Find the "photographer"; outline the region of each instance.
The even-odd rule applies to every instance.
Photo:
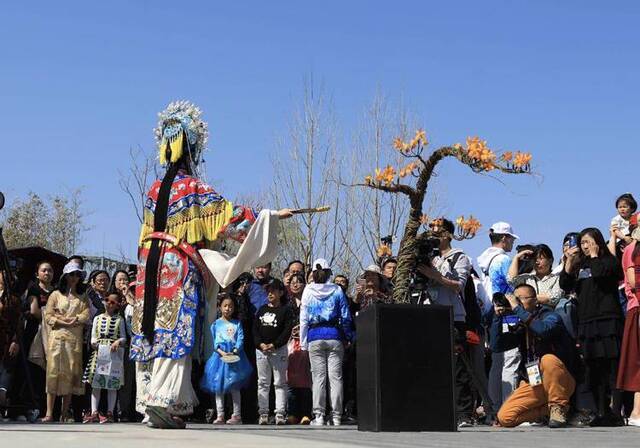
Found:
[[[432,304],[451,306],[453,310],[454,324],[456,331],[456,352],[467,350],[466,335],[467,330],[465,309],[462,295],[471,270],[471,261],[460,249],[452,249],[451,244],[452,236],[455,230],[453,223],[445,218],[439,218],[430,223],[431,231],[439,240],[439,254],[432,258],[429,265],[420,263],[417,267],[418,271],[429,279],[428,296]],[[455,370],[456,405],[457,409],[459,427],[472,426],[473,396],[471,389],[471,377],[459,354],[456,355]]]
[[[522,360],[518,372],[522,380],[519,386],[502,405],[498,412],[498,421],[502,427],[514,427],[525,422],[536,422],[549,415],[549,428],[565,427],[569,401],[575,389],[574,369],[576,356],[575,347],[559,315],[538,303],[535,288],[528,284],[523,283],[515,287],[514,295],[497,293],[494,297],[494,312],[490,329],[492,351],[502,352],[516,348],[520,351]],[[506,325],[502,317],[510,314],[517,319],[517,323]]]

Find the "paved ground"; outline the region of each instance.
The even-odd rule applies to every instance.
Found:
[[[610,447],[638,447],[640,443],[640,428],[567,429],[551,430],[544,428],[519,428],[508,430],[483,427],[465,429],[457,433],[371,433],[359,432],[352,427],[330,428],[303,428],[299,429],[249,426],[233,427],[215,427],[211,425],[190,425],[187,430],[152,430],[137,424],[89,425],[72,424],[56,425],[0,423],[0,446],[15,448],[43,447],[48,448],[86,448],[93,445],[100,448],[123,447],[183,448],[256,447],[302,448],[359,446],[366,447],[460,447],[541,448],[560,447],[565,448]]]

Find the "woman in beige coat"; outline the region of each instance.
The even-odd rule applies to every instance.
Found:
[[[84,293],[84,286],[80,280],[85,276],[78,263],[70,262],[64,268],[58,289],[51,294],[47,303],[45,313],[45,323],[49,326],[46,374],[47,409],[43,422],[52,422],[54,404],[57,396],[62,396],[62,404],[61,421],[66,421],[72,394],[80,395],[84,393],[82,361],[83,330],[90,317],[89,306]]]

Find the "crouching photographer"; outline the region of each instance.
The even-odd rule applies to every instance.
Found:
[[[472,417],[474,405],[471,375],[460,354],[468,349],[466,338],[469,327],[466,321],[466,314],[463,295],[466,283],[471,271],[471,261],[462,250],[452,248],[451,243],[455,230],[453,222],[443,218],[439,218],[430,223],[429,237],[433,242],[430,246],[438,246],[431,249],[426,257],[422,254],[417,258],[421,261],[417,266],[417,271],[428,279],[426,283],[426,303],[448,306],[452,307],[454,319],[456,352],[455,374],[456,404],[459,427],[471,426],[473,422]]]
[[[525,422],[538,422],[548,415],[550,428],[558,428],[566,425],[570,399],[575,389],[576,383],[574,377],[576,362],[575,347],[559,315],[550,309],[539,305],[535,289],[528,284],[519,284],[513,294],[504,295],[499,293],[494,295],[494,315],[491,322],[490,332],[491,348],[498,353],[519,347],[522,359],[519,371],[522,380],[519,386],[502,405],[498,412],[498,423],[504,427],[514,427]],[[512,319],[503,319],[502,316],[507,316]]]

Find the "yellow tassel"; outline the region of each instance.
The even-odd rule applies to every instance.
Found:
[[[184,131],[182,131],[170,142],[171,154],[171,162],[174,163],[178,161],[182,156],[183,151],[183,147]]]
[[[159,157],[161,165],[165,165],[168,163],[166,155],[167,151],[167,146],[171,151],[171,155],[170,162],[175,163],[182,157],[183,151],[184,131],[182,131],[176,136],[168,141],[164,136],[159,147],[160,151]]]
[[[185,241],[189,244],[193,244],[201,242],[213,242],[218,238],[220,230],[233,218],[233,206],[231,202],[223,200],[208,205],[204,207],[193,206],[176,215],[169,217],[167,223],[166,232],[177,237],[181,241]],[[144,238],[153,231],[153,214],[148,210],[144,210],[144,220],[141,231],[139,242],[141,247],[150,247],[150,241],[143,242]]]

